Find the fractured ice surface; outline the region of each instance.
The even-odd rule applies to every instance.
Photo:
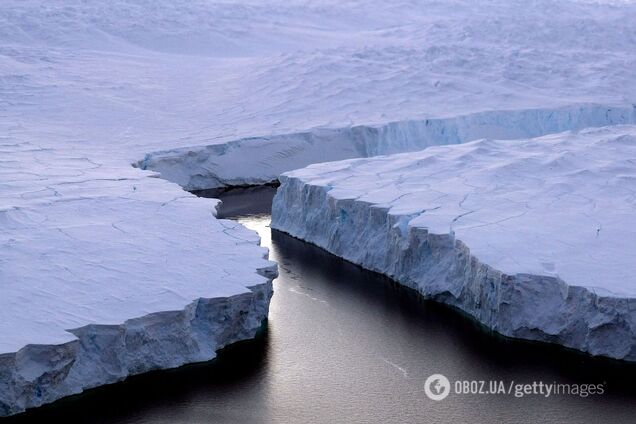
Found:
[[[416,150],[432,145],[460,143],[480,138],[512,139],[534,137],[561,131],[618,124],[636,123],[633,106],[636,102],[636,80],[632,71],[636,66],[636,2],[528,1],[418,1],[323,1],[270,3],[271,7],[248,5],[243,12],[248,16],[258,13],[278,24],[266,29],[267,48],[259,49],[265,54],[239,53],[240,59],[225,59],[223,68],[207,62],[203,72],[185,77],[185,88],[198,90],[184,99],[195,102],[196,114],[210,116],[207,129],[188,133],[164,148],[150,149],[134,161],[142,168],[159,171],[163,177],[190,189],[270,182],[281,173],[313,163]],[[278,45],[279,55],[268,54],[280,41],[279,36],[293,30],[289,45]],[[253,35],[247,30],[231,38],[235,44]],[[225,19],[215,17],[221,28]]]
[[[217,350],[230,343],[252,337],[267,315],[275,265],[267,260],[267,249],[258,246],[258,236],[235,222],[214,218],[217,201],[197,198],[165,180],[150,177],[131,167],[123,168],[104,159],[98,164],[70,149],[47,150],[29,143],[0,142],[1,162],[0,223],[0,417],[102,384],[111,383],[141,372],[215,358]]]
[[[561,0],[499,0],[399,1],[279,0],[229,2],[168,0],[112,0],[106,8],[101,0],[52,2],[41,0],[3,1],[0,5],[0,106],[7,122],[26,125],[40,143],[43,136],[58,144],[71,142],[78,147],[101,146],[128,162],[161,172],[162,176],[190,189],[259,182],[310,163],[418,149],[430,145],[462,142],[480,138],[520,138],[591,126],[633,123],[633,106],[636,102],[636,25],[636,2],[619,2],[615,4]]]
[[[581,104],[553,109],[531,109],[512,111],[491,111],[444,119],[430,119],[392,122],[384,125],[361,125],[335,129],[320,129],[268,137],[255,137],[202,147],[190,147],[150,153],[135,165],[143,169],[151,169],[160,173],[161,177],[177,183],[189,190],[249,184],[265,184],[276,180],[281,173],[315,163],[420,150],[430,146],[462,143],[480,138],[498,138],[513,139],[537,136],[557,132],[609,125],[636,123],[636,106],[607,106],[592,104]]]
[[[273,205],[272,227],[317,245],[358,265],[385,274],[431,298],[460,308],[490,328],[507,336],[553,342],[594,354],[636,361],[636,138],[636,126],[616,126],[514,141],[481,140],[454,146],[433,147],[418,152],[318,164],[284,174]]]
[[[431,145],[459,143],[482,137],[520,138],[591,126],[633,123],[636,100],[636,3],[620,2],[613,5],[565,0],[409,1],[272,0],[228,2],[169,0],[64,0],[3,0],[0,9],[0,414],[12,413],[91,386],[123,378],[126,374],[212,357],[214,349],[238,338],[250,337],[266,310],[270,285],[256,271],[268,266],[252,235],[212,217],[213,204],[187,195],[177,187],[130,166],[133,162],[189,189],[271,181],[280,173],[315,162],[419,149]],[[201,328],[211,322],[213,338],[201,338]],[[249,311],[242,326],[239,311]],[[214,302],[196,300],[215,296]]]

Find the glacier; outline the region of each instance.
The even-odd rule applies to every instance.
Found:
[[[616,126],[555,134],[533,139],[508,141],[484,139],[460,145],[432,147],[416,152],[317,164],[283,174],[273,205],[271,227],[313,244],[365,268],[383,274],[433,300],[457,307],[491,330],[510,337],[555,343],[592,354],[636,362],[636,263],[633,259],[636,243],[636,126]]]

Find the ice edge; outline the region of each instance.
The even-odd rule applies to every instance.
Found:
[[[508,337],[554,343],[594,355],[636,362],[636,299],[598,295],[584,287],[569,285],[557,277],[529,274],[507,275],[482,262],[471,254],[469,247],[451,234],[434,234],[423,228],[409,227],[406,232],[398,222],[404,216],[388,214],[388,210],[366,202],[349,199],[337,199],[329,195],[330,187],[304,183],[300,178],[283,175],[273,206],[271,227],[313,244],[362,267],[383,274],[431,299],[460,309],[488,328]],[[347,226],[342,225],[333,213],[343,209],[348,212]],[[373,247],[372,251],[356,242],[356,234],[374,242],[365,244]]]
[[[119,325],[90,324],[76,329],[67,330],[78,338],[64,344],[44,345],[26,345],[17,352],[0,354],[0,416],[13,415],[67,396],[80,393],[87,389],[124,380],[129,376],[154,370],[174,368],[190,363],[214,360],[217,350],[239,341],[254,338],[258,330],[267,318],[270,300],[273,293],[272,281],[277,275],[276,264],[256,271],[267,279],[264,283],[249,287],[250,291],[227,297],[209,298],[198,298],[179,311],[162,311],[127,320]]]
[[[541,108],[482,112],[445,118],[416,119],[392,122],[381,125],[358,125],[340,128],[317,128],[295,133],[257,137],[247,137],[219,144],[189,147],[148,153],[143,159],[133,163],[135,167],[160,173],[161,178],[177,183],[187,190],[192,191],[231,186],[267,184],[275,181],[280,174],[315,163],[414,151],[437,145],[459,144],[482,138],[507,139],[518,139],[534,137],[571,130],[576,131],[584,128],[636,123],[636,105],[607,105],[588,103],[556,108]]]

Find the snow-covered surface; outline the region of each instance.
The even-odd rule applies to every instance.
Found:
[[[197,298],[247,293],[250,285],[267,280],[254,273],[265,264],[252,236],[240,228],[228,229],[212,217],[213,204],[184,194],[178,187],[130,165],[159,170],[163,177],[190,188],[269,181],[281,172],[314,162],[416,149],[432,144],[458,143],[481,137],[515,138],[585,127],[634,122],[636,95],[636,5],[630,2],[585,2],[558,0],[412,1],[267,0],[234,2],[145,0],[5,0],[0,3],[0,303],[0,345],[4,369],[21,369],[8,358],[25,343],[75,343],[67,330],[91,323],[124,325],[125,320],[164,310],[181,310]],[[28,366],[27,374],[1,374],[0,383],[14,381],[40,391],[40,398],[9,398],[9,412],[58,397],[82,386],[125,376],[126,370],[48,392],[37,375],[49,378],[48,365]],[[201,356],[177,356],[177,362],[150,361],[151,366],[166,366]]]
[[[189,190],[248,184],[262,184],[275,181],[281,173],[315,163],[338,160],[420,150],[433,145],[457,144],[480,138],[493,137],[507,139],[515,139],[589,127],[636,123],[636,106],[613,107],[593,104],[582,104],[554,109],[530,109],[514,111],[498,111],[484,112],[450,118],[391,122],[387,124],[374,126],[363,125],[334,129],[320,129],[268,137],[258,137],[242,139],[226,143],[200,147],[176,149],[151,153],[135,165],[141,168],[158,171],[162,177],[176,183]]]
[[[268,251],[258,246],[258,236],[232,221],[214,219],[216,201],[200,199],[160,179],[146,177],[131,167],[123,170],[104,164],[96,166],[84,157],[67,152],[59,159],[46,164],[56,153],[34,150],[28,146],[20,146],[10,152],[3,152],[3,166],[0,172],[3,183],[0,213],[3,241],[0,274],[2,293],[0,313],[0,353],[15,352],[27,344],[46,344],[61,343],[76,339],[68,330],[92,323],[119,324],[127,319],[165,310],[180,310],[195,299],[228,296],[249,291],[248,287],[264,284],[267,279],[257,274],[257,270],[273,265],[264,259]],[[36,175],[21,172],[20,165],[29,162],[41,165]]]
[[[385,274],[433,298],[461,308],[491,328],[510,336],[557,342],[589,353],[636,361],[636,262],[633,254],[636,250],[636,126],[618,126],[511,141],[481,140],[455,146],[432,147],[419,152],[319,164],[284,174],[273,205],[272,227],[318,245],[357,264]]]
[[[250,25],[255,19],[266,19],[272,25],[258,30],[264,41],[261,50],[250,52],[237,48],[232,58],[224,57],[221,70],[217,61],[206,61],[205,72],[186,75],[179,88],[194,111],[187,110],[207,119],[206,128],[190,131],[181,120],[174,125],[184,131],[167,144],[167,149],[138,158],[142,167],[159,171],[164,177],[191,189],[270,181],[282,172],[317,162],[358,157],[375,148],[375,129],[399,128],[384,138],[392,153],[420,148],[430,145],[486,138],[532,137],[569,129],[634,122],[632,113],[628,120],[607,119],[605,107],[622,106],[630,109],[636,101],[636,83],[632,73],[636,65],[636,5],[627,2],[612,4],[562,1],[494,1],[354,1],[272,2],[243,4],[241,11],[247,22],[245,32],[231,34],[233,43],[253,42]],[[217,10],[212,16],[219,31],[226,26],[233,7],[224,5],[224,16]],[[594,113],[579,115],[577,111],[589,103],[602,106]],[[424,128],[426,120],[436,120],[436,132]],[[212,48],[207,57],[220,54]],[[575,120],[562,110],[572,110]],[[188,58],[188,69],[197,61]],[[453,118],[466,117],[459,124]],[[280,35],[289,36],[282,44]]]
[[[264,158],[238,168],[233,160],[228,166],[219,152],[207,156],[201,147],[251,138],[302,133],[318,128],[346,129],[356,125],[379,126],[394,122],[442,119],[496,111],[485,130],[478,119],[467,133],[474,137],[504,138],[521,123],[505,113],[539,109],[546,111],[589,104],[630,107],[636,102],[636,83],[632,73],[636,66],[636,4],[629,2],[595,3],[559,0],[409,1],[245,1],[241,2],[121,0],[107,2],[71,0],[61,2],[5,0],[0,5],[0,85],[2,116],[19,128],[32,132],[31,139],[89,149],[95,144],[107,148],[127,166],[153,152],[188,147],[178,155],[200,156],[191,174],[205,183],[190,188],[208,188],[215,184],[214,173],[228,177],[228,182],[271,175],[316,161],[333,160],[337,153],[306,151],[308,143],[277,143],[252,150]],[[517,130],[511,135],[529,137],[589,125],[604,125],[599,115],[592,123],[560,121],[559,126],[532,126],[529,131]],[[187,182],[182,159],[177,161],[177,171],[164,162],[156,168]],[[354,147],[344,145],[339,158],[351,157]]]
[[[213,359],[220,348],[235,341],[253,337],[267,313],[275,265],[267,260],[267,249],[258,246],[258,236],[235,222],[214,218],[217,201],[197,198],[173,184],[103,158],[97,163],[71,149],[42,149],[36,145],[3,141],[0,172],[0,242],[0,416],[21,411],[97,385],[118,381],[130,375],[158,368],[172,368],[189,362]]]

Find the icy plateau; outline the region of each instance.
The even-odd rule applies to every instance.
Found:
[[[552,342],[594,354],[636,361],[636,262],[632,253],[636,250],[636,126],[605,128],[553,135],[527,140],[503,141],[481,140],[456,146],[432,147],[419,152],[319,164],[282,175],[272,212],[272,226],[371,270],[380,272],[432,299],[455,306],[505,336]]]
[[[554,341],[596,354],[633,360],[632,297],[630,226],[633,221],[633,127],[610,127],[636,123],[636,3],[622,1],[514,0],[454,1],[304,1],[65,0],[6,0],[0,3],[0,415],[7,415],[134,374],[214,358],[217,348],[253,336],[267,314],[275,268],[255,235],[238,224],[215,218],[216,203],[182,191],[272,181],[282,173],[314,163],[405,152],[486,138],[509,141],[483,141],[368,162],[347,162],[287,175],[276,205],[276,226],[337,252],[338,237],[349,237],[341,224],[347,221],[369,236],[396,238],[368,258],[348,258],[399,279],[412,271],[430,275],[417,263],[391,270],[386,254],[407,251],[409,230],[429,240],[437,233],[436,252],[453,271],[451,288],[442,262],[431,264],[442,279],[422,292],[460,307],[487,325],[512,336]],[[339,193],[306,181],[325,178],[324,169],[340,169],[334,182],[345,188],[345,173],[358,180],[353,164],[387,167],[387,191],[374,191],[382,181],[374,172],[357,189],[378,204],[402,205],[389,213],[374,203],[354,202],[344,188],[340,192],[351,216],[329,216],[333,203],[315,204],[315,215],[297,216],[307,205],[286,202],[311,187],[311,202]],[[421,208],[441,206],[447,215],[412,210],[395,198],[403,194]],[[487,289],[506,275],[520,290]],[[317,227],[334,236],[331,242],[310,239]],[[532,301],[546,316],[523,315]],[[354,214],[373,214],[366,229]],[[378,231],[390,222],[392,231],[382,236]],[[434,197],[435,192],[449,194],[446,202]],[[360,255],[372,244],[360,240]],[[491,249],[494,231],[503,236]],[[432,169],[440,170],[439,180],[431,179]],[[464,252],[463,262],[448,252]],[[447,168],[435,158],[448,156]],[[494,184],[498,172],[508,178]],[[415,288],[417,277],[404,282]]]

